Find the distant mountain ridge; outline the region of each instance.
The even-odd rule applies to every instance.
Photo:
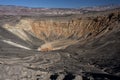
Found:
[[[82,14],[89,11],[103,11],[113,9],[120,8],[120,5],[110,5],[100,6],[92,7],[78,8],[33,8],[21,6],[7,5],[0,5],[0,15],[58,15],[73,14]]]
[[[120,4],[118,5],[113,4],[109,5],[106,5],[100,6],[88,7],[82,8],[83,10],[94,11],[101,11],[113,9],[120,8]]]

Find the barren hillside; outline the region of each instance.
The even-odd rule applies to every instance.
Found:
[[[0,19],[0,71],[1,69],[0,75],[0,79],[3,80],[59,80],[119,80],[120,78],[120,10],[118,9],[112,9],[112,10],[93,12],[83,14],[79,14],[56,16],[49,16],[47,15],[43,17],[37,15],[37,16],[30,15],[25,16],[21,15],[6,15],[1,14]]]

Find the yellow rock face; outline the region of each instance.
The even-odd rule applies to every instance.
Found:
[[[105,16],[89,17],[81,18],[77,18],[70,20],[65,20],[67,21],[63,20],[60,21],[56,20],[43,20],[33,21],[31,24],[32,30],[35,35],[41,39],[45,41],[51,41],[58,40],[58,38],[62,39],[65,38],[69,38],[67,37],[71,38],[70,36],[74,37],[74,39],[77,38],[83,37],[81,38],[95,37],[102,33],[107,32],[108,29],[112,29],[114,27],[109,25],[115,25],[115,19],[117,19],[118,15],[118,13],[110,13],[109,15]]]
[[[105,16],[101,15],[101,16],[92,17],[76,18],[69,20],[62,20],[46,19],[42,20],[28,19],[22,19],[14,26],[8,25],[10,24],[5,24],[3,27],[7,29],[9,31],[16,35],[22,39],[26,41],[31,41],[31,43],[32,43],[31,39],[28,36],[25,32],[25,31],[32,35],[33,36],[45,42],[44,43],[44,44],[39,46],[38,51],[49,51],[54,50],[63,49],[70,45],[72,45],[81,40],[84,41],[88,40],[89,39],[93,39],[97,37],[99,37],[107,33],[112,29],[113,29],[118,26],[113,26],[117,24],[117,20],[120,14],[119,12],[117,13],[111,13]]]

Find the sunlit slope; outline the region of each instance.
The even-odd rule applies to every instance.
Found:
[[[42,20],[36,19],[20,19],[19,22],[14,25],[12,25],[9,23],[4,24],[3,27],[4,29],[13,34],[22,40],[26,43],[29,44],[28,48],[37,49],[39,50],[39,46],[49,44],[52,48],[49,50],[54,49],[52,50],[61,49],[63,45],[63,49],[71,45],[73,45],[77,43],[83,43],[87,41],[87,40],[91,40],[99,37],[106,34],[107,33],[113,30],[118,27],[119,19],[120,15],[119,11],[115,11],[117,12],[112,12],[105,15],[101,15],[92,17],[85,17],[75,18],[64,20],[57,20],[50,18],[52,19],[40,19]],[[62,45],[58,46],[56,46],[60,44]],[[64,44],[65,43],[67,44]],[[43,47],[42,48],[43,50]]]

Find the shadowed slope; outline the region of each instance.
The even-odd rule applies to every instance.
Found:
[[[64,79],[68,79],[69,75],[75,76],[73,77],[75,78],[79,75],[86,77],[89,80],[89,75],[84,76],[83,72],[87,73],[87,72],[94,76],[92,73],[107,75],[108,77],[111,76],[106,74],[111,74],[120,76],[119,72],[120,68],[120,58],[119,54],[120,50],[119,44],[120,45],[120,12],[118,11],[112,11],[114,12],[109,12],[105,14],[100,13],[98,16],[98,14],[93,16],[86,16],[75,18],[77,17],[67,20],[69,19],[56,19],[50,18],[46,19],[27,18],[23,18],[17,22],[14,26],[9,23],[5,23],[0,29],[0,67],[1,71],[5,72],[7,72],[0,75],[6,75],[10,76],[9,78],[13,80],[19,79],[20,80],[25,77],[26,79],[26,75],[29,80],[33,79],[34,80],[36,79],[49,80],[53,74],[58,74],[58,78],[57,79],[63,74],[62,79],[60,77],[60,80]],[[21,45],[30,48],[30,50],[28,50],[8,44],[1,40],[3,40],[10,41]],[[13,79],[12,79],[11,75],[17,76],[17,78]],[[4,80],[4,76],[0,79]],[[37,51],[37,49],[39,50],[41,51]],[[115,77],[118,78],[120,77]],[[107,79],[106,77],[105,80]]]
[[[65,47],[75,44],[80,42],[81,44],[87,42],[87,40],[91,40],[99,37],[106,34],[119,26],[113,26],[118,24],[120,13],[119,11],[114,11],[116,12],[107,13],[106,15],[93,17],[89,17],[75,18],[71,20],[62,20],[46,19],[40,20],[36,19],[21,19],[19,23],[15,24],[15,26],[13,26],[9,24],[6,23],[3,27],[7,30],[11,32],[15,35],[17,36],[26,42],[31,45],[33,45],[32,49],[36,49],[40,50],[38,48],[45,43],[46,44],[44,45],[49,44],[50,48],[50,52],[52,50],[61,49],[65,49]],[[58,47],[56,46],[60,44],[62,45]],[[48,47],[46,46],[47,48],[45,49],[48,49]],[[66,43],[69,42],[68,44]],[[65,43],[67,44],[64,44]],[[42,48],[43,50],[43,47]]]

